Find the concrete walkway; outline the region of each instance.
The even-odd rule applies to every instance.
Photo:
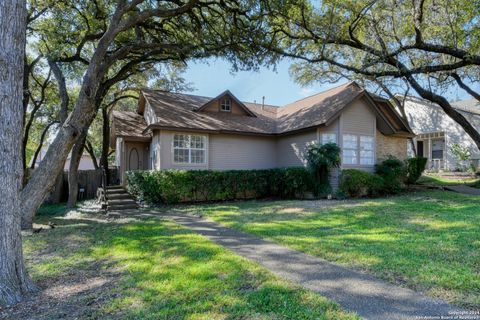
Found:
[[[473,195],[480,196],[480,189],[471,187],[466,185],[453,185],[451,186],[445,186],[444,188],[448,190],[460,193],[469,195]]]
[[[129,213],[122,211],[121,215],[143,217],[149,217],[153,216],[172,220],[208,238],[214,242],[227,248],[239,255],[258,263],[278,276],[284,278],[316,292],[336,302],[346,310],[352,311],[367,319],[377,320],[416,319],[439,319],[462,311],[444,302],[426,297],[411,290],[391,285],[366,274],[354,271],[312,256],[281,246],[269,241],[263,240],[241,232],[224,227],[216,223],[192,216],[162,213],[154,210],[141,212],[137,210]]]

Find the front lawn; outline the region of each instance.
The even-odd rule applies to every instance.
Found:
[[[127,219],[111,220],[100,214],[88,214],[77,211],[68,212],[60,206],[43,207],[36,221],[38,227],[47,228],[38,233],[24,235],[25,254],[31,276],[44,290],[12,309],[0,311],[0,318],[15,319],[333,319],[359,319],[354,315],[344,312],[336,305],[321,296],[277,278],[259,266],[242,258],[198,235],[171,222],[156,219],[146,220]],[[50,230],[46,224],[50,221],[55,222],[58,226]]]
[[[480,184],[480,179],[473,177],[467,177],[445,176],[435,175],[423,175],[417,182],[418,184],[427,185],[444,186],[464,184]]]
[[[343,201],[256,201],[192,206],[174,207],[169,209],[192,214],[200,214],[233,228],[238,229],[340,264],[372,273],[392,283],[408,287],[462,306],[476,308],[480,307],[480,197],[466,196],[455,193],[439,191],[424,191],[401,196],[370,200]]]

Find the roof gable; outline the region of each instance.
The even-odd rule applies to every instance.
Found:
[[[206,111],[211,111],[216,112],[220,111],[219,106],[220,101],[227,97],[233,101],[232,108],[231,112],[234,113],[247,115],[252,117],[256,117],[255,113],[254,113],[241,101],[237,98],[228,90],[226,90],[220,94],[216,97],[207,102],[201,106],[196,110],[197,112]],[[235,112],[236,110],[240,110],[244,112]]]

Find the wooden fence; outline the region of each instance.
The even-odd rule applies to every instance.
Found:
[[[92,199],[96,198],[97,190],[101,185],[102,177],[102,169],[97,170],[86,170],[78,171],[78,182],[79,188],[78,201]],[[45,203],[58,203],[68,201],[68,172],[64,170],[63,174],[58,177],[54,188],[50,193],[45,200]],[[109,168],[109,185],[114,185],[119,183],[119,172],[118,168]]]

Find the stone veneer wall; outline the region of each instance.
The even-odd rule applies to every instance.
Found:
[[[376,153],[377,161],[380,161],[384,159],[388,156],[391,155],[402,160],[406,159],[408,156],[407,150],[408,140],[409,139],[396,137],[386,136],[381,133],[377,130],[376,141]]]

